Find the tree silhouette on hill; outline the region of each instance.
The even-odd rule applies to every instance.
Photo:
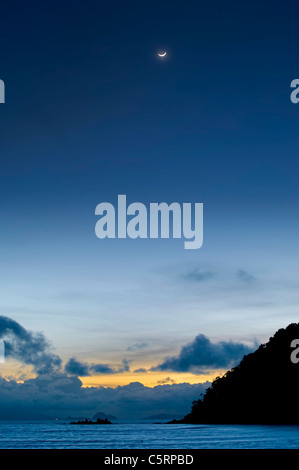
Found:
[[[217,423],[222,424],[226,423],[269,424],[299,424],[299,364],[291,362],[291,354],[294,349],[290,346],[293,340],[299,338],[299,323],[295,324],[290,324],[287,328],[278,330],[268,343],[262,345],[254,352],[245,356],[238,366],[231,369],[222,377],[217,377],[208,389],[202,399],[194,402],[191,412],[180,422],[187,423]]]

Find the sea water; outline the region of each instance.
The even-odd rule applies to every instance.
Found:
[[[24,422],[0,421],[0,448],[19,449],[72,449],[202,449],[276,449],[299,448],[299,426],[272,426],[250,425],[192,425],[182,424],[178,425],[160,424],[135,424],[87,425],[74,425],[58,422]]]

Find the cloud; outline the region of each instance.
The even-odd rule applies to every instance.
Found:
[[[88,376],[90,375],[89,366],[88,364],[81,362],[80,362],[75,358],[70,358],[68,362],[66,363],[65,368],[65,372],[72,375],[83,376]]]
[[[215,279],[219,281],[223,281],[224,280],[229,281],[233,281],[237,280],[245,283],[249,283],[258,280],[254,276],[247,271],[241,268],[236,271],[229,271],[227,272],[219,270],[220,271],[212,270],[205,270],[197,268],[188,271],[182,275],[182,278],[187,281],[198,282],[203,282]]]
[[[130,371],[130,368],[129,363],[132,362],[125,359],[123,359],[122,363],[122,367],[117,371],[120,372],[125,372]]]
[[[90,370],[95,373],[106,374],[114,374],[119,373],[126,372],[130,370],[129,363],[131,361],[124,359],[122,360],[122,364],[123,365],[118,368],[112,368],[108,365],[104,364],[94,364],[90,366]]]
[[[62,360],[58,355],[53,353],[50,343],[42,333],[38,332],[34,332],[27,330],[17,322],[10,318],[5,316],[0,316],[0,340],[4,340],[5,346],[5,355],[7,359],[12,358],[19,361],[24,364],[32,365],[34,372],[40,375],[56,373],[60,372],[62,368]],[[124,358],[121,366],[117,368],[113,368],[106,364],[89,364],[82,362],[73,357],[65,364],[65,372],[72,375],[79,376],[87,376],[92,373],[99,374],[113,374],[125,372],[130,370],[129,361]]]
[[[100,412],[113,415],[120,419],[142,419],[153,414],[162,413],[170,418],[180,418],[189,412],[193,401],[199,398],[201,394],[205,392],[210,383],[198,384],[185,384],[159,385],[152,388],[146,387],[138,382],[114,388],[104,387],[92,387],[84,388],[79,378],[61,373],[47,375],[43,375],[27,380],[23,383],[18,383],[13,380],[9,381],[0,377],[0,419],[41,419],[41,416],[64,419],[68,416],[79,416],[92,417],[95,413]]]
[[[88,375],[92,373],[120,373],[130,370],[129,360],[124,359],[119,367],[113,368],[106,364],[89,364],[81,362],[74,357],[68,360],[63,373],[61,365],[61,358],[51,352],[51,347],[43,334],[29,331],[13,320],[7,317],[0,316],[0,338],[5,340],[7,355],[27,364],[31,364],[38,375],[34,378],[24,379],[23,383],[17,382],[13,379],[6,379],[0,376],[0,419],[26,419],[65,418],[70,415],[91,417],[98,412],[115,415],[120,419],[145,419],[148,415],[159,414],[167,415],[170,419],[183,417],[190,409],[192,402],[200,397],[210,384],[209,382],[194,384],[170,384],[164,382],[174,382],[168,377],[162,380],[163,384],[151,388],[145,386],[138,382],[114,388],[104,387],[83,387],[78,375]]]
[[[23,363],[32,365],[34,367],[34,371],[39,374],[47,374],[59,371],[62,363],[61,358],[57,355],[51,352],[51,346],[43,334],[34,332],[27,330],[14,320],[4,316],[0,316],[0,339],[4,340],[5,346],[5,354],[7,358],[11,357]]]
[[[230,368],[240,361],[244,355],[248,354],[254,350],[257,346],[257,344],[250,347],[242,343],[230,342],[226,342],[222,341],[217,343],[212,343],[205,335],[201,334],[194,339],[194,341],[182,347],[178,356],[166,357],[162,363],[150,369],[153,371],[170,371],[181,372],[204,373],[211,369],[226,369]]]
[[[167,377],[163,379],[157,381],[157,384],[163,384],[161,385],[169,383],[173,383],[177,382],[169,377]]]
[[[127,350],[128,351],[133,351],[143,349],[147,347],[148,345],[149,344],[145,342],[141,342],[139,343],[135,343],[135,344],[128,347]]]
[[[249,283],[255,281],[256,279],[255,277],[250,274],[246,271],[242,269],[239,269],[237,272],[237,278],[241,281]]]
[[[90,366],[90,371],[96,374],[114,374],[116,371],[107,364],[94,364]]]
[[[193,342],[182,347],[178,356],[174,356],[166,357],[163,362],[150,369],[152,371],[167,371],[201,373],[206,373],[212,369],[227,369],[231,367],[241,360],[244,355],[252,352],[256,344],[252,347],[246,345],[242,343],[230,342],[223,342],[213,343],[205,336],[201,334],[197,336]],[[5,339],[5,348],[6,356],[19,360],[23,363],[32,365],[36,374],[51,374],[61,372],[62,361],[60,357],[52,352],[49,343],[43,334],[29,331],[13,320],[7,317],[0,316],[0,339]],[[88,376],[94,374],[116,374],[130,371],[130,361],[123,359],[122,364],[118,367],[113,367],[108,364],[102,363],[89,364],[72,357],[67,362],[64,369],[65,373],[75,376]],[[134,373],[146,373],[147,369],[142,368],[134,370]],[[134,346],[142,349],[146,343],[136,343]],[[240,275],[245,276],[243,270]]]
[[[119,373],[126,372],[130,370],[129,361],[123,358],[122,365],[118,368],[113,368],[107,364],[97,363],[99,364],[92,364],[90,365],[84,362],[81,362],[74,357],[69,359],[65,366],[65,372],[74,375],[83,377],[84,376],[89,376],[92,374],[114,374]]]
[[[183,277],[185,280],[190,281],[201,282],[209,280],[215,277],[216,275],[216,273],[211,271],[204,271],[197,268],[194,269],[184,274]]]

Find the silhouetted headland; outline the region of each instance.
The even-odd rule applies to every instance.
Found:
[[[299,337],[299,324],[290,324],[286,329],[279,329],[267,343],[262,345],[254,352],[245,356],[238,366],[231,369],[222,377],[217,377],[201,399],[194,401],[191,412],[180,421],[175,420],[170,423],[224,424],[299,424],[299,363],[293,363],[290,357],[295,348],[291,348],[291,342]]]
[[[70,424],[90,425],[107,424],[113,424],[107,419],[100,419],[100,418],[95,421],[87,420],[89,419],[81,420],[80,420],[76,422],[71,422]]]

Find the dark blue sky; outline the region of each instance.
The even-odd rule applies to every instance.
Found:
[[[41,204],[61,206],[60,198],[90,202],[123,191],[152,201],[154,191],[157,198],[201,198],[208,202],[226,201],[233,207],[245,204],[251,206],[277,203],[292,205],[297,194],[295,169],[297,165],[296,138],[298,110],[289,100],[289,81],[297,75],[297,59],[298,17],[291,12],[296,3],[266,2],[227,2],[224,7],[221,2],[123,2],[30,2],[18,5],[18,16],[13,5],[5,5],[1,10],[1,75],[7,86],[7,106],[1,108],[1,173],[5,180],[0,182],[13,205],[22,196],[39,210]],[[155,52],[162,47],[169,51],[169,59],[163,62],[156,60]]]
[[[112,311],[123,319],[131,335],[137,317],[146,321],[134,334],[138,340],[150,317],[166,336],[185,339],[196,333],[223,334],[218,322],[219,311],[223,308],[223,321],[234,334],[268,333],[278,320],[279,309],[285,308],[291,320],[297,299],[288,308],[284,302],[292,297],[286,289],[275,302],[271,292],[285,281],[288,290],[295,280],[298,231],[298,129],[299,107],[290,102],[290,81],[298,76],[299,7],[296,1],[207,2],[195,1],[108,1],[11,2],[0,6],[0,76],[6,83],[6,104],[0,106],[1,133],[0,148],[0,190],[1,210],[0,251],[4,298],[2,309],[27,325],[49,330],[53,340],[63,346],[52,316],[59,315],[67,338],[67,317],[72,315],[74,330],[81,331],[82,306],[74,305],[74,292],[81,295],[85,313],[100,329],[106,324],[112,343],[117,336],[105,316]],[[184,253],[182,241],[148,240],[97,240],[94,234],[96,204],[105,201],[116,202],[117,194],[127,194],[130,202],[204,202],[204,246],[198,252]],[[202,297],[176,287],[181,274],[192,269],[213,269],[230,283],[234,272],[244,269],[265,283],[253,293],[234,293],[233,286],[220,288],[239,298],[246,318],[253,317],[246,297],[261,297],[261,303],[272,302],[275,315],[265,314],[271,321],[245,323],[230,317],[231,304],[208,305],[208,297],[200,311]],[[192,301],[191,311],[198,312],[195,326],[192,314],[183,333],[179,319]],[[172,332],[163,316],[171,307],[167,299],[176,297]],[[165,281],[168,298],[153,296]],[[164,49],[168,51],[167,60],[158,60],[156,52]],[[205,309],[209,309],[211,322],[205,321]],[[216,300],[212,286],[210,299]],[[173,279],[169,273],[177,272],[177,278]]]

